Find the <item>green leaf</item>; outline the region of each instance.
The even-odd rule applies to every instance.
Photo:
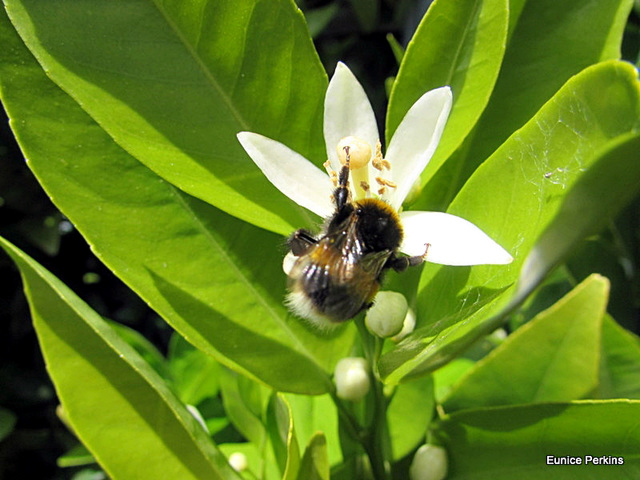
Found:
[[[107,322],[125,342],[129,344],[142,358],[150,366],[166,381],[170,376],[169,369],[164,357],[156,347],[140,333],[134,329],[116,322],[107,320]]]
[[[613,140],[596,156],[596,161],[580,178],[567,195],[559,211],[542,234],[524,262],[518,288],[518,296],[524,296],[539,284],[547,273],[571,252],[580,240],[597,233],[640,192],[640,165],[637,159],[637,153],[640,149],[640,134],[632,133]]]
[[[102,480],[105,478],[105,474],[102,470],[98,470],[91,468],[86,468],[81,470],[77,473],[72,476],[73,480]]]
[[[330,480],[330,466],[327,451],[327,441],[323,434],[320,432],[313,436],[305,451],[301,460],[297,480]]]
[[[48,79],[23,45],[4,17],[0,27],[1,42],[6,48],[0,49],[0,95],[11,118],[13,129],[35,175],[56,204],[85,237],[98,257],[190,342],[226,365],[259,379],[280,390],[312,394],[324,393],[332,388],[329,375],[338,359],[345,356],[352,343],[354,329],[346,328],[327,336],[321,336],[290,316],[283,305],[286,278],[281,269],[282,238],[240,221],[182,192],[159,177],[115,144],[109,136],[65,94]]]
[[[570,80],[524,127],[509,138],[471,177],[449,208],[449,212],[472,221],[509,251],[516,258],[510,266],[457,267],[425,265],[420,282],[416,310],[418,321],[417,329],[394,349],[382,356],[379,367],[386,382],[396,383],[406,376],[424,374],[449,361],[483,334],[488,334],[500,325],[505,311],[490,321],[485,321],[507,304],[525,257],[530,253],[537,239],[554,218],[567,194],[580,176],[601,158],[602,151],[612,139],[640,129],[640,91],[636,69],[624,62],[605,62],[589,68]],[[614,209],[604,206],[597,211],[582,210],[572,220],[572,230],[583,221],[590,226],[600,225],[604,218],[595,218],[599,213],[614,214]],[[606,203],[614,204],[618,201],[611,197]],[[610,180],[603,180],[603,185],[611,186]]]
[[[602,331],[602,347],[599,386],[596,397],[601,398],[625,398],[640,399],[640,343],[637,337],[620,326],[608,315],[604,319]]]
[[[472,369],[475,364],[475,362],[467,358],[461,357],[453,360],[437,370],[433,373],[434,383],[434,394],[437,403],[441,403],[448,395],[451,390],[464,376],[468,371]]]
[[[400,65],[403,57],[405,53],[405,49],[391,32],[386,35],[386,39],[397,63]]]
[[[112,478],[160,478],[168,475],[173,478],[196,479],[204,478],[229,479],[236,478],[201,426],[152,368],[93,311],[62,283],[32,259],[1,238],[0,243],[20,269],[34,324],[46,364],[68,419],[74,431]]]
[[[88,465],[97,463],[95,459],[84,445],[80,444],[67,451],[64,455],[57,458],[56,464],[60,467],[74,467]]]
[[[340,447],[340,440],[338,434],[338,415],[335,403],[329,395],[315,396],[307,396],[290,394],[286,394],[285,397],[290,407],[296,431],[296,434],[300,444],[308,445],[312,440],[314,436],[317,432],[322,432],[326,440],[327,445],[328,459],[331,465],[336,465],[342,462],[342,453]]]
[[[449,454],[449,472],[447,480],[510,480],[516,478],[520,480],[538,480],[542,478],[552,478],[556,480],[595,479],[600,480],[627,478],[638,478],[640,474],[640,401],[619,400],[615,401],[587,401],[467,410],[452,414],[439,423],[434,432],[436,438],[446,446]],[[562,457],[567,456],[580,457],[583,465],[547,465],[547,456]],[[603,465],[585,464],[589,456],[622,459],[623,464],[613,465]]]
[[[454,102],[451,114],[437,150],[422,177],[423,185],[463,141],[477,121],[488,102],[499,71],[505,48],[508,18],[508,0],[461,0],[455,1],[437,0],[430,7],[409,44],[401,64],[390,98],[386,122],[386,136],[388,145],[393,133],[408,110],[420,96],[431,89],[447,85],[451,86]]]
[[[267,430],[274,454],[281,473],[283,480],[296,480],[300,465],[300,452],[296,435],[294,430],[293,417],[288,403],[283,394],[275,393],[271,398],[267,413]]]
[[[228,459],[233,453],[240,453],[245,455],[248,464],[247,469],[241,472],[244,479],[249,480],[282,480],[271,452],[264,452],[264,448],[260,449],[252,443],[229,443],[219,445],[220,449]]]
[[[162,177],[186,192],[255,225],[283,234],[310,223],[307,213],[276,191],[240,147],[234,135],[241,130],[254,131],[277,139],[304,155],[321,163],[326,157],[322,139],[321,112],[327,78],[314,49],[302,15],[291,0],[268,0],[186,2],[175,0],[159,2],[132,0],[118,2],[25,0],[6,0],[6,9],[16,29],[51,78],[76,100],[121,147]]]
[[[0,441],[4,440],[8,436],[10,435],[13,430],[16,423],[17,419],[16,415],[12,412],[4,408],[0,408]]]
[[[598,384],[600,333],[608,298],[609,286],[607,279],[594,274],[587,279],[554,305],[538,315],[530,322],[520,328],[503,343],[475,365],[463,380],[457,384],[442,404],[447,412],[486,406],[497,406],[515,404],[576,400],[587,396]]]
[[[175,332],[170,341],[167,361],[175,389],[183,402],[187,404],[196,406],[205,399],[215,397],[219,390],[220,365],[210,356],[195,348]]]
[[[378,0],[349,0],[350,5],[354,12],[360,26],[365,32],[369,32],[373,30],[376,25],[379,12],[379,4]]]
[[[395,391],[387,410],[387,418],[392,450],[392,458],[398,460],[405,456],[420,444],[424,442],[426,431],[433,414],[435,405],[434,396],[434,387],[432,377],[424,377],[398,386]]]
[[[224,408],[231,421],[237,429],[247,439],[259,447],[263,445],[266,438],[266,432],[260,407],[257,408],[251,401],[251,395],[246,395],[242,394],[247,390],[240,387],[241,383],[250,381],[233,372],[222,370],[220,372],[220,385],[222,392]],[[260,388],[257,384],[253,383],[255,388]]]
[[[444,170],[429,189],[428,196],[439,197],[438,189],[442,191],[446,184],[450,192],[457,192],[477,166],[515,131],[526,123],[570,78],[589,66],[602,61],[620,58],[620,46],[625,25],[633,0],[531,0],[524,2],[520,0],[516,4],[510,20],[512,29],[501,69],[490,100],[464,152]]]
[[[305,17],[310,34],[313,39],[319,36],[330,23],[338,11],[340,6],[336,3],[330,3],[330,4],[305,11]]]

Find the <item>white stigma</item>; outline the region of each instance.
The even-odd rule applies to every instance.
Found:
[[[342,165],[346,164],[347,152],[346,146],[348,150],[351,170],[356,170],[361,168],[368,164],[371,159],[371,147],[368,142],[360,138],[353,136],[347,136],[340,140],[336,148],[337,154]]]

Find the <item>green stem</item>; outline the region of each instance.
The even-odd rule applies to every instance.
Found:
[[[373,410],[370,423],[363,431],[361,443],[369,459],[375,480],[386,480],[390,478],[390,472],[388,468],[388,434],[386,420],[387,402],[384,395],[383,386],[375,374],[377,361],[381,352],[383,340],[369,334],[364,323],[364,319],[361,317],[355,320],[359,331],[365,356],[372,372],[373,388]]]

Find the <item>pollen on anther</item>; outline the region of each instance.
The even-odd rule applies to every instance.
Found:
[[[376,177],[375,179],[377,183],[383,186],[387,186],[391,188],[397,188],[397,184],[389,180],[387,180],[381,177]]]
[[[360,184],[361,188],[366,192],[369,191],[370,187],[370,185],[365,181],[361,181]]]

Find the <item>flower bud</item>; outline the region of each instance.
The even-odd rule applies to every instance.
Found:
[[[417,451],[410,466],[409,475],[411,480],[442,480],[446,477],[448,469],[448,460],[446,450],[439,446],[427,444],[421,446]]]
[[[405,317],[401,331],[391,338],[394,342],[398,342],[407,336],[412,333],[415,328],[416,322],[416,318],[413,309],[409,308]]]
[[[238,472],[241,472],[247,469],[248,465],[248,461],[246,455],[240,452],[234,452],[228,457],[228,462],[233,469]]]
[[[374,304],[367,312],[365,319],[365,324],[368,330],[373,334],[382,338],[390,337],[397,334],[402,330],[405,318],[408,311],[408,304],[406,298],[401,293],[390,291],[382,291],[377,294]]]
[[[283,260],[283,262],[282,267],[285,274],[288,275],[291,271],[292,270],[295,263],[298,259],[297,255],[296,257],[291,251],[286,254],[286,255]]]
[[[370,161],[372,152],[369,143],[362,139],[354,136],[347,136],[340,140],[336,148],[339,160],[343,165],[346,164],[346,158],[347,154],[345,148],[348,146],[350,162],[350,170],[356,170],[366,165]]]
[[[347,357],[340,360],[335,367],[334,376],[334,381],[336,385],[336,393],[338,397],[344,400],[355,401],[361,400],[368,392],[370,388],[370,380],[365,359],[357,357]]]

